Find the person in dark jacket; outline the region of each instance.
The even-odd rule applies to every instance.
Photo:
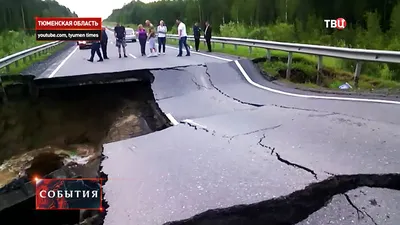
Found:
[[[101,54],[100,49],[101,46],[100,41],[95,41],[92,43],[91,50],[91,55],[90,59],[88,59],[89,62],[93,62],[95,53],[97,54],[99,58],[98,62],[102,62],[103,60],[103,58]]]
[[[127,46],[125,38],[126,36],[126,32],[125,27],[117,23],[117,24],[114,28],[114,35],[116,38],[116,47],[118,48],[119,58],[121,58],[121,48],[122,46],[124,57],[125,58],[127,58],[126,51],[126,46]]]
[[[108,36],[106,32],[106,30],[104,26],[102,29],[102,33],[101,40],[100,42],[103,55],[104,60],[105,59],[109,59],[107,55],[107,50]]]
[[[196,22],[193,27],[193,32],[195,43],[195,49],[197,53],[199,50],[200,38],[201,34],[199,33],[201,33],[201,29],[198,24],[197,22]]]
[[[211,52],[212,50],[211,42],[212,34],[212,28],[210,24],[208,23],[210,22],[206,22],[205,25],[204,37],[206,41],[208,49],[208,52]]]

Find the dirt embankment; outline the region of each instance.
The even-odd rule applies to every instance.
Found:
[[[103,143],[117,141],[151,132],[165,126],[154,111],[155,105],[154,97],[149,84],[131,82],[133,83],[125,83],[79,86],[80,87],[57,88],[41,90],[36,100],[26,98],[13,100],[0,106],[0,178],[6,183],[17,176],[20,172],[29,168],[33,160],[40,155],[51,153],[58,155],[65,162],[71,161],[85,158],[89,160],[98,158],[101,154],[100,150]],[[55,161],[50,156],[49,160]]]

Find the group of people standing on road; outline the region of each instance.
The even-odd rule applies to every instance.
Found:
[[[147,57],[156,57],[162,53],[165,54],[166,46],[166,37],[168,29],[163,20],[160,21],[156,29],[150,21],[146,19],[145,24],[146,28],[140,23],[136,32],[136,36],[140,45],[141,56],[146,56],[146,48],[147,42],[150,53]],[[104,27],[103,29],[101,39],[101,40],[93,43],[91,53],[91,57],[87,61],[93,62],[95,53],[97,53],[100,63],[103,59],[109,59],[107,55],[107,50],[108,36]],[[125,58],[127,57],[126,52],[126,47],[127,45],[125,39],[126,34],[125,27],[118,23],[114,28],[114,35],[116,39],[116,47],[118,48],[119,58],[123,58],[121,52]],[[181,57],[183,53],[183,47],[185,47],[186,52],[186,56],[190,56],[190,48],[187,42],[187,33],[186,26],[179,18],[175,21],[178,26],[179,44],[179,52],[177,57]],[[195,49],[198,53],[202,30],[197,22],[193,25],[193,32],[195,43]],[[211,45],[212,29],[209,23],[205,22],[204,37],[207,44],[208,52],[212,51]],[[158,53],[156,47],[156,42],[158,42]],[[103,57],[100,52],[100,48],[102,49]]]
[[[212,28],[209,23],[210,22],[205,22],[204,39],[205,39],[207,44],[208,52],[212,52],[211,37],[212,39]],[[199,47],[201,34],[202,30],[198,23],[196,22],[193,27],[193,33],[195,41],[195,47],[196,51],[199,51]]]
[[[149,43],[149,47],[150,53],[147,57],[155,57],[161,54],[162,50],[164,55],[165,54],[166,36],[168,30],[163,20],[161,20],[157,28],[158,29],[155,29],[152,23],[148,20],[146,20],[144,25],[148,28],[148,32],[141,23],[138,25],[138,29],[136,33],[139,42],[141,47],[141,54],[142,56],[146,56],[146,46],[147,42]],[[158,43],[158,52],[157,54],[156,43],[157,41]],[[158,40],[156,41],[156,35]]]

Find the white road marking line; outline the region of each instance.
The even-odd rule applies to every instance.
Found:
[[[66,62],[78,49],[80,47],[77,47],[64,59],[58,66],[49,76],[49,78],[55,77],[54,76]]]
[[[197,52],[193,52],[193,53],[205,56],[219,59],[227,61],[234,61],[236,65],[239,69],[241,73],[250,84],[258,88],[269,91],[275,93],[284,95],[288,96],[306,98],[313,99],[334,100],[351,101],[375,103],[392,104],[400,105],[400,101],[395,101],[378,99],[374,99],[352,98],[341,97],[325,96],[317,96],[313,95],[297,94],[282,91],[267,87],[264,86],[254,82],[249,76],[242,66],[241,65],[238,60],[232,60],[224,58],[206,54]],[[168,46],[165,47],[177,49],[179,48]]]
[[[136,59],[137,57],[132,54],[128,54],[133,58]]]
[[[275,93],[289,96],[296,97],[315,99],[334,100],[350,101],[367,102],[374,103],[393,104],[400,105],[400,102],[396,101],[385,100],[377,99],[373,99],[353,98],[338,97],[326,96],[318,96],[310,95],[296,94],[282,91],[263,86],[257,83],[256,83],[252,80],[251,79],[247,73],[241,65],[238,60],[235,60],[235,63],[241,73],[250,84],[258,88],[266,90]]]
[[[191,53],[196,54],[204,56],[213,58],[221,60],[230,62],[233,61],[235,61],[230,59],[225,58],[212,55],[210,55],[194,51],[189,52]],[[168,48],[170,48],[178,50],[180,49],[175,47],[170,46],[166,46]]]
[[[166,114],[167,117],[174,126],[178,125],[180,123],[169,113]]]

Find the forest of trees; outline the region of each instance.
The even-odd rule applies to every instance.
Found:
[[[112,21],[118,21],[124,23],[137,23],[146,19],[150,19],[156,21],[162,19],[171,23],[177,18],[180,18],[188,24],[192,24],[196,21],[209,21],[217,28],[222,24],[233,21],[253,25],[266,25],[280,21],[292,24],[299,21],[305,25],[310,16],[326,19],[335,19],[339,17],[344,18],[353,25],[366,27],[366,12],[377,12],[380,16],[379,22],[384,32],[390,28],[393,9],[398,2],[397,0],[333,0],[329,1],[325,0],[162,0],[146,4],[140,1],[133,1],[120,9],[115,9],[112,14],[107,20]],[[396,14],[398,18],[400,24],[400,14]],[[323,24],[323,20],[318,23]]]
[[[67,16],[72,16],[77,17],[77,15],[64,6],[60,5],[57,1],[53,0],[0,0],[0,58],[4,57],[11,54],[43,43],[44,42],[37,42],[34,35],[35,21],[35,17]]]
[[[213,27],[214,35],[259,39],[286,42],[291,42],[357,48],[394,50],[400,51],[400,0],[279,0],[162,0],[146,4],[139,1],[133,1],[119,9],[115,9],[106,21],[113,22],[120,22],[124,24],[134,24],[143,23],[147,18],[155,23],[161,19],[165,21],[172,32],[176,32],[175,19],[180,17],[189,27],[195,22],[202,22],[209,21]],[[363,73],[385,80],[400,81],[400,66],[396,64],[386,64],[368,63],[363,66]],[[341,31],[326,28],[323,19],[345,18],[347,22],[347,28]],[[338,69],[350,72],[354,71],[354,62],[342,60]]]
[[[388,48],[394,50],[400,50],[400,41],[397,37],[400,32],[400,0],[335,0],[331,1],[321,0],[190,0],[162,0],[146,4],[140,1],[133,1],[120,9],[115,9],[106,21],[135,24],[142,23],[147,19],[154,21],[164,20],[172,27],[176,18],[180,18],[187,24],[208,21],[213,25],[215,32],[225,36],[222,28],[230,22],[239,23],[241,27],[251,26],[250,30],[233,29],[226,32],[230,36],[246,37],[294,42],[303,42],[330,45],[344,45],[348,47],[375,48]],[[345,31],[337,32],[326,28],[323,19],[334,19],[341,17],[347,20],[348,27]],[[271,29],[257,29],[268,25]],[[333,41],[331,37],[332,32],[336,33]],[[281,25],[274,28],[270,26],[277,24]]]
[[[30,29],[35,29],[35,22],[34,18],[37,17],[66,16],[64,17],[74,16],[78,16],[63,5],[62,7],[57,1],[53,0],[0,0],[0,32],[2,31]]]

